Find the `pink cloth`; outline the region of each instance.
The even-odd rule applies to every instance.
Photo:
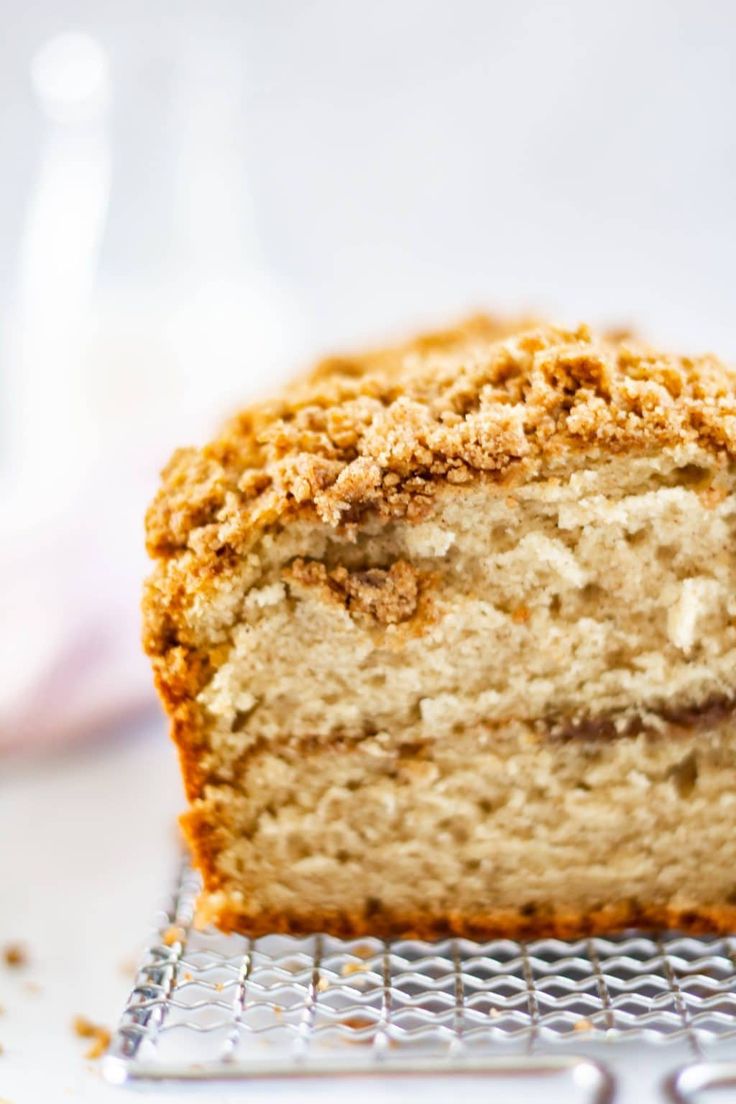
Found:
[[[102,735],[136,714],[157,708],[149,665],[140,646],[140,589],[147,565],[143,547],[142,519],[147,493],[139,487],[125,492],[109,477],[95,494],[89,494],[70,511],[57,519],[4,539],[1,553],[2,585],[0,592],[1,642],[3,681],[0,691],[0,752],[30,752],[62,746]]]

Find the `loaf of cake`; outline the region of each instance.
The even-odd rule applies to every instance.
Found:
[[[224,930],[420,937],[572,937],[635,926],[723,932],[736,927],[736,376],[714,357],[668,356],[624,337],[536,324],[514,327],[481,317],[389,350],[328,360],[271,401],[244,410],[209,446],[175,453],[147,517],[148,548],[155,564],[144,595],[145,643],[179,752],[189,806],[181,820],[204,885],[199,914]]]

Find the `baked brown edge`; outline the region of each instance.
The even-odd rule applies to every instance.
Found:
[[[220,930],[256,937],[272,934],[306,935],[322,933],[345,939],[372,936],[385,939],[410,938],[430,941],[453,936],[481,942],[499,938],[526,940],[551,937],[565,939],[619,932],[629,929],[652,930],[678,930],[692,934],[727,933],[736,930],[736,905],[725,901],[719,905],[679,907],[649,904],[633,900],[612,902],[588,911],[569,909],[559,906],[534,912],[507,909],[468,914],[460,911],[438,912],[398,912],[382,909],[359,911],[324,909],[249,911],[227,902],[218,905],[212,898],[221,890],[221,881],[216,869],[217,828],[195,810],[190,810],[179,819],[196,867],[202,874],[205,888],[198,905],[198,922],[203,925],[214,923]]]
[[[636,900],[613,901],[592,910],[576,910],[557,907],[494,910],[470,915],[460,912],[430,913],[408,913],[376,908],[363,911],[317,910],[252,911],[226,903],[218,906],[214,900],[229,880],[222,878],[217,869],[221,828],[196,806],[191,806],[178,820],[194,864],[201,874],[204,886],[199,909],[201,918],[225,931],[257,936],[273,933],[304,935],[319,932],[345,938],[375,935],[382,938],[414,938],[426,940],[455,936],[481,941],[498,938],[523,939],[550,937],[569,939],[630,929],[675,929],[695,933],[736,931],[736,903],[725,901],[719,905],[679,907],[647,904]],[[648,732],[655,739],[690,741],[694,735],[712,728],[736,715],[736,701],[712,698],[698,710],[682,710],[668,718],[669,731],[664,733],[638,722],[619,734],[610,720],[582,722],[577,728],[559,732],[551,725],[539,741],[596,743],[616,739],[626,739]],[[353,741],[336,739],[329,744],[335,754],[350,747]],[[321,742],[300,741],[306,754],[315,751]],[[262,748],[258,745],[244,755],[241,766]],[[405,748],[407,754],[420,753],[421,748]]]
[[[725,902],[719,905],[678,907],[624,901],[606,904],[597,909],[586,911],[567,909],[562,906],[531,916],[519,910],[490,910],[480,913],[444,912],[410,913],[381,911],[369,915],[359,912],[331,910],[277,911],[248,912],[228,904],[213,905],[204,894],[200,904],[199,923],[213,923],[221,930],[256,937],[272,934],[306,935],[322,933],[345,939],[373,936],[384,939],[408,938],[429,941],[450,937],[458,937],[480,942],[496,939],[528,940],[543,938],[575,939],[588,936],[609,934],[632,929],[647,930],[676,930],[693,934],[727,934],[736,930],[736,906]]]
[[[470,914],[459,911],[435,912],[399,912],[382,908],[360,910],[314,909],[269,911],[240,908],[227,901],[218,904],[215,899],[221,891],[221,880],[216,868],[218,829],[196,810],[191,809],[180,818],[180,825],[196,866],[202,875],[205,888],[198,902],[197,919],[199,925],[215,924],[221,931],[256,937],[272,934],[304,935],[322,933],[345,939],[373,936],[386,939],[409,938],[431,941],[448,937],[458,937],[481,942],[500,938],[526,940],[550,937],[568,939],[619,932],[629,929],[652,930],[678,930],[692,934],[727,933],[736,930],[736,905],[725,901],[719,905],[678,907],[628,900],[607,903],[594,910],[575,910],[560,906],[532,911],[527,910],[496,909]]]
[[[451,936],[481,942],[497,939],[524,941],[545,938],[572,940],[583,937],[611,934],[633,929],[655,931],[680,931],[690,934],[730,934],[736,929],[736,907],[728,905],[680,909],[671,907],[613,904],[591,912],[560,911],[536,921],[518,912],[490,912],[470,916],[454,913],[400,915],[368,919],[348,913],[261,913],[250,916],[224,906],[212,916],[220,931],[256,937],[272,934],[306,935],[320,933],[346,939],[372,936],[383,939],[416,939],[430,942]]]

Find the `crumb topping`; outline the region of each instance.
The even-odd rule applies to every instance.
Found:
[[[461,484],[480,477],[502,479],[514,469],[567,450],[642,451],[692,442],[733,456],[736,451],[736,375],[711,355],[697,358],[670,356],[630,341],[592,335],[585,325],[573,330],[545,325],[510,334],[495,320],[475,317],[453,331],[421,337],[408,344],[369,355],[327,360],[274,401],[254,406],[232,420],[217,440],[203,449],[178,450],[163,473],[162,487],[147,515],[148,548],[152,556],[167,558],[189,548],[212,571],[229,551],[246,549],[260,532],[297,509],[311,509],[328,526],[350,526],[368,509],[385,518],[404,516],[417,521],[428,514],[438,482]]]
[[[324,598],[344,605],[349,612],[358,612],[368,615],[382,625],[398,624],[411,618],[417,610],[419,593],[418,573],[408,562],[401,560],[394,562],[389,569],[376,568],[351,572],[343,564],[329,571],[323,563],[297,558],[284,573],[286,582],[317,588]]]

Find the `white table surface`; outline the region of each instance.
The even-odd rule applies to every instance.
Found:
[[[61,1101],[178,1101],[198,1095],[217,1104],[246,1098],[289,1101],[368,1100],[446,1100],[450,1093],[468,1101],[508,1100],[507,1092],[477,1078],[451,1084],[439,1078],[411,1084],[390,1081],[244,1085],[183,1090],[175,1087],[150,1092],[110,1087],[102,1081],[99,1064],[83,1058],[89,1042],[75,1037],[71,1021],[79,1014],[112,1028],[116,1023],[131,983],[130,969],[146,937],[157,906],[164,902],[175,868],[177,849],[175,815],[182,801],[174,755],[157,718],[150,718],[116,737],[70,754],[31,763],[3,764],[0,787],[0,946],[22,940],[28,949],[28,966],[12,970],[0,964],[0,1044],[0,1100],[19,1104]],[[619,1100],[630,1103],[662,1099],[656,1087],[663,1073],[683,1058],[670,1049],[627,1049]],[[540,1097],[516,1082],[512,1099],[518,1102],[555,1099],[549,1091]]]

